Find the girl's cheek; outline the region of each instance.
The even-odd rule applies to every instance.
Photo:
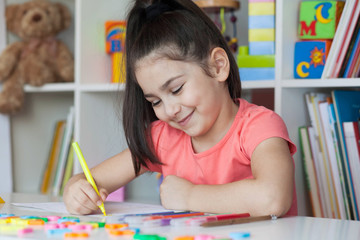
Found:
[[[164,111],[160,108],[154,108],[155,116],[156,114],[157,118],[163,121],[166,121],[164,114]]]

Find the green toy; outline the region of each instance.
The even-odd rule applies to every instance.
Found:
[[[240,46],[239,48],[239,52],[237,58],[238,67],[241,68],[270,68],[275,67],[275,55],[249,55],[249,47],[247,46]]]
[[[333,39],[344,6],[344,2],[336,1],[303,1],[301,3],[299,16],[300,16],[299,22],[298,35],[300,39]]]

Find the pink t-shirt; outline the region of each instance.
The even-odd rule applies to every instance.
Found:
[[[147,164],[150,171],[163,173],[164,177],[168,175],[174,175],[188,180],[194,184],[223,184],[241,180],[253,178],[251,167],[251,155],[258,144],[267,139],[273,137],[280,137],[288,141],[290,151],[292,155],[296,152],[296,147],[289,138],[286,126],[281,117],[274,112],[264,107],[252,104],[243,99],[239,99],[239,109],[232,125],[227,134],[213,147],[203,152],[198,153],[194,153],[191,142],[191,138],[187,134],[180,130],[173,128],[163,121],[157,121],[152,124],[152,135],[156,154],[163,165]],[[297,215],[297,206],[295,188],[292,207],[286,215]]]

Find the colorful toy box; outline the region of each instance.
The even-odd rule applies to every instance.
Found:
[[[331,44],[331,41],[327,40],[320,40],[316,41],[300,41],[295,43],[294,66],[294,77],[299,79],[299,78],[303,79],[308,78],[321,78],[321,77]]]
[[[344,2],[336,1],[302,1],[300,8],[299,20],[298,35],[300,39],[333,39],[344,5]]]

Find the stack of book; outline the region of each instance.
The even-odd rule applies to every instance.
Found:
[[[53,134],[53,137],[51,145],[47,162],[43,172],[43,175],[40,188],[40,192],[44,194],[51,194],[55,196],[61,196],[63,192],[66,183],[72,175],[73,171],[73,167],[74,155],[73,151],[71,147],[71,143],[73,139],[74,121],[74,107],[70,107],[70,109],[66,120],[60,120],[56,122]]]
[[[360,5],[359,0],[346,0],[344,8],[343,13],[339,22],[337,30],[335,34],[330,52],[323,71],[322,78],[353,78],[360,77],[360,9]]]
[[[310,92],[305,95],[311,126],[303,126],[299,128],[300,142],[306,179],[314,216],[319,217],[359,220],[360,194],[360,135],[359,131],[360,107],[360,91],[333,90],[330,94]]]

